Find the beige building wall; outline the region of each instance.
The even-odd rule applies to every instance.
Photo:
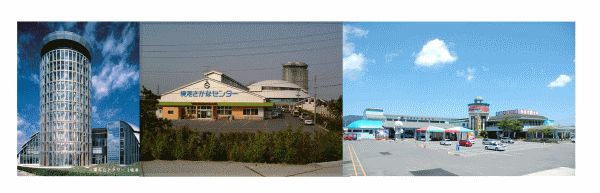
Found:
[[[162,110],[162,117],[168,119],[178,119],[180,118],[179,113],[180,115],[179,109],[181,108],[177,107],[163,107]],[[173,111],[173,114],[169,114],[169,111]]]

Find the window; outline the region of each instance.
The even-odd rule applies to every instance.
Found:
[[[174,111],[168,111],[168,114],[174,114]]]
[[[245,108],[243,111],[243,115],[258,115],[258,108]]]
[[[230,106],[218,106],[217,109],[217,115],[232,115],[232,107]]]

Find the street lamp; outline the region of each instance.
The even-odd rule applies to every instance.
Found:
[[[403,130],[403,124],[398,117],[398,121],[395,122],[395,129],[394,127],[395,133],[400,133],[400,137],[402,138]],[[397,137],[398,135],[396,134],[395,136],[396,140],[398,137]],[[397,130],[397,128],[400,128],[400,130]]]

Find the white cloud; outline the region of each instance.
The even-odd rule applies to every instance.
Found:
[[[18,120],[17,121],[17,127],[20,127],[26,124],[27,124],[27,122],[19,116],[17,116]]]
[[[355,52],[355,45],[353,42],[347,41],[353,38],[360,38],[365,37],[370,31],[347,25],[343,25],[343,69],[345,76],[349,76],[357,74],[364,69],[364,65],[375,61],[367,58],[363,53],[359,53]]]
[[[111,91],[118,89],[127,89],[139,79],[139,74],[137,70],[134,66],[126,64],[123,59],[118,65],[114,65],[110,63],[104,65],[104,66],[100,73],[97,75],[92,76],[92,85],[94,89],[95,93],[94,98],[101,99],[109,95]]]
[[[118,114],[118,113],[122,111],[122,109],[121,108],[118,108],[114,109],[108,109],[104,111],[104,118],[106,118],[108,120],[112,120],[112,116],[113,117]]]
[[[353,53],[352,55],[343,58],[343,68],[346,70],[362,70],[363,63],[364,65],[368,59],[366,59],[362,53],[356,54],[357,53]]]
[[[476,69],[474,68],[467,68],[467,70],[465,71],[457,71],[457,76],[459,77],[463,77],[470,81],[474,78],[474,76]]]
[[[369,31],[368,30],[364,30],[359,28],[350,26],[348,25],[344,25],[343,28],[343,41],[345,41],[351,37],[358,37],[358,38],[362,37],[366,37]]]
[[[126,63],[129,53],[133,48],[136,35],[136,28],[129,23],[118,36],[122,39],[115,39],[115,35],[111,34],[100,43],[103,45],[97,45],[101,49],[101,53],[104,58],[100,72],[92,77],[92,84],[94,91],[94,98],[99,100],[109,95],[113,91],[117,89],[127,89],[138,81],[139,77],[138,69],[133,65]],[[87,24],[86,29],[87,37],[91,39],[96,24]],[[119,64],[114,64],[113,61],[119,61]]]
[[[429,41],[422,49],[417,55],[417,59],[415,60],[415,64],[423,66],[431,66],[437,64],[454,63],[458,58],[455,54],[451,54],[443,40],[435,39],[436,40]]]
[[[566,75],[560,75],[557,79],[549,84],[548,87],[552,88],[557,87],[563,87],[569,82],[573,79],[572,78]]]
[[[31,73],[30,78],[30,80],[36,84],[39,84],[40,82],[40,80],[37,74],[33,73]]]
[[[398,54],[400,53],[389,53],[385,55],[386,63],[388,63],[392,61],[392,59],[400,55]],[[400,52],[401,54],[401,51]]]

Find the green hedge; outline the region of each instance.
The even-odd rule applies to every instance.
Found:
[[[554,143],[558,143],[558,140],[556,139],[547,139],[543,138],[545,139],[526,139],[523,141],[530,142],[539,142]]]
[[[294,132],[290,124],[287,129],[276,132],[268,133],[258,131],[257,133],[240,132],[222,133],[218,136],[209,132],[200,133],[187,128],[164,130],[158,130],[151,135],[160,136],[150,140],[145,139],[143,145],[152,146],[145,151],[140,152],[140,156],[147,159],[143,161],[160,160],[179,160],[202,161],[229,161],[263,163],[276,163],[303,164],[319,162],[336,161],[341,160],[343,156],[343,147],[342,132],[328,131],[303,132],[301,127]]]

